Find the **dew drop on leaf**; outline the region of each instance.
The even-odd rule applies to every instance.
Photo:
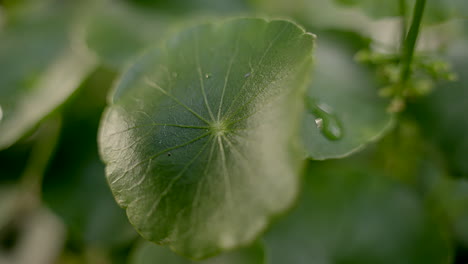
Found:
[[[316,124],[319,129],[322,129],[323,127],[323,119],[321,118],[316,118],[315,121]]]
[[[330,140],[340,140],[343,136],[343,127],[340,120],[338,118],[331,107],[327,104],[318,102],[314,99],[309,98],[306,103],[307,110],[316,117],[315,122],[317,127],[326,138]]]
[[[205,73],[205,78],[208,79],[212,77],[212,74],[211,73],[207,73],[206,75]]]

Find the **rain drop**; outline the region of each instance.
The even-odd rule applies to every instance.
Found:
[[[207,73],[206,75],[205,73],[205,78],[208,79],[212,77],[212,74],[211,73]]]
[[[343,136],[343,128],[341,122],[336,115],[333,109],[329,105],[322,103],[320,103],[313,99],[309,98],[306,104],[307,109],[316,117],[315,122],[317,127],[325,137],[329,140],[333,140],[333,141],[341,139]]]

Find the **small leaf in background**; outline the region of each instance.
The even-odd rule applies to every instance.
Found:
[[[120,69],[125,66],[134,59],[147,47],[157,45],[159,41],[163,38],[174,19],[170,17],[162,12],[155,12],[133,4],[123,1],[109,1],[105,0],[98,3],[86,27],[86,41],[89,48],[97,54],[105,65],[115,69]]]
[[[247,0],[127,0],[128,2],[132,2],[138,4],[142,6],[149,7],[165,12],[179,15],[183,15],[189,13],[207,14],[224,15],[246,11],[248,7]]]
[[[458,77],[458,81],[450,82],[442,82],[438,83],[435,91],[430,95],[410,105],[409,113],[418,123],[428,144],[433,144],[438,152],[441,166],[445,170],[438,174],[447,174],[453,178],[438,176],[431,190],[431,196],[436,204],[441,206],[442,213],[446,216],[456,238],[461,244],[465,253],[468,246],[468,185],[467,181],[468,177],[468,120],[466,116],[468,109],[467,103],[468,93],[468,53],[466,47],[468,43],[468,38],[459,32],[457,36],[448,46],[447,55]],[[428,169],[428,171],[435,171],[435,169]],[[461,27],[462,31],[467,27]]]
[[[423,129],[424,135],[432,141],[442,151],[446,163],[452,176],[468,178],[468,120],[466,116],[468,109],[467,99],[468,95],[468,53],[466,48],[468,44],[468,39],[459,38],[460,39],[451,42],[448,51],[448,55],[449,59],[452,63],[454,72],[458,75],[458,80],[454,82],[442,82],[438,84],[435,91],[429,96],[424,98],[412,105],[410,110]]]
[[[440,178],[431,194],[434,202],[438,204],[450,223],[452,231],[456,239],[462,243],[465,248],[468,248],[468,181],[464,179],[460,179]]]
[[[156,46],[170,34],[167,32],[175,31],[176,25],[185,24],[181,21],[187,20],[187,25],[190,17],[194,18],[199,16],[214,15],[218,16],[221,14],[239,12],[246,10],[246,5],[240,0],[190,0],[152,1],[140,0],[130,1],[118,0],[116,1],[104,0],[98,3],[86,28],[86,40],[88,47],[96,53],[101,59],[105,65],[114,69],[122,69],[138,57],[143,52],[147,49]],[[185,14],[190,11],[190,15]]]
[[[392,181],[383,174],[368,166],[366,161],[354,158],[349,160],[316,162],[309,163],[302,196],[299,201],[298,207],[282,220],[265,236],[268,264],[284,263],[305,264],[339,264],[343,263],[370,264],[408,264],[419,263],[430,264],[451,263],[451,245],[443,232],[443,226],[430,214],[422,200],[410,189]]]
[[[393,126],[393,118],[386,110],[388,105],[387,101],[379,97],[377,93],[379,86],[373,75],[373,71],[354,61],[353,52],[343,44],[350,42],[332,41],[326,38],[318,38],[317,44],[316,61],[311,82],[308,88],[306,103],[307,112],[303,122],[302,137],[307,156],[313,159],[319,160],[344,157],[362,148],[367,144],[382,137]]]
[[[192,261],[182,257],[172,252],[167,248],[156,245],[148,242],[138,244],[131,257],[130,264],[152,264],[156,263],[179,264],[253,264],[264,264],[265,262],[264,249],[262,244],[258,242],[249,247],[236,250],[232,252],[228,252],[216,257],[202,261]]]
[[[107,92],[116,75],[111,72],[98,68],[84,83],[76,95],[63,107],[64,125],[57,152],[49,167],[44,179],[43,194],[44,203],[62,218],[68,229],[70,240],[81,245],[97,250],[108,251],[113,248],[132,241],[136,236],[123,211],[116,205],[105,179],[104,165],[99,158],[96,138],[100,117],[106,103]]]
[[[339,4],[332,0],[252,0],[248,0],[256,12],[265,13],[271,16],[290,16],[301,22],[307,29],[315,32],[318,30],[345,30],[360,33],[369,33],[374,23],[374,21],[358,10],[348,8]]]
[[[0,107],[1,111],[0,128],[0,149],[8,147],[14,143],[30,130],[47,115],[60,105],[76,90],[83,79],[94,66],[93,59],[86,54],[77,43],[73,43],[73,34],[69,30],[74,27],[72,7],[64,3],[52,7],[48,6],[37,12],[26,12],[16,16],[12,16],[6,22],[5,28],[0,33]]]
[[[144,238],[160,244],[169,244],[176,252],[195,259],[199,259],[253,242],[267,226],[271,218],[290,207],[298,191],[299,175],[302,165],[301,152],[296,142],[299,131],[305,82],[312,60],[313,37],[291,22],[278,20],[268,22],[261,19],[236,19],[218,24],[207,24],[198,26],[176,35],[161,48],[149,53],[124,75],[116,88],[111,104],[103,116],[99,140],[101,155],[106,164],[107,178],[117,202],[126,209],[130,221]]]

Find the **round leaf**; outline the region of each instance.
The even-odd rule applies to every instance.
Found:
[[[325,39],[319,39],[316,55],[316,65],[313,74],[313,80],[309,86],[306,100],[307,110],[303,123],[302,136],[308,157],[319,160],[346,156],[362,148],[368,143],[379,138],[392,127],[393,122],[392,116],[386,112],[387,102],[378,96],[378,85],[369,69],[354,61],[352,52],[338,43]]]
[[[189,257],[198,259],[226,250],[251,243],[268,225],[269,219],[290,207],[297,193],[299,173],[302,166],[301,152],[296,141],[298,135],[303,108],[302,101],[305,83],[312,59],[313,37],[291,22],[278,20],[269,22],[261,19],[238,19],[218,24],[206,24],[181,32],[168,41],[166,46],[149,53],[123,76],[113,95],[112,102],[103,117],[99,139],[102,159],[107,163],[106,171],[109,184],[118,203],[126,209],[130,221],[144,238],[160,244],[170,244],[174,250]]]

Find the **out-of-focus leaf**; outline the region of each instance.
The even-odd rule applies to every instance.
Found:
[[[317,29],[331,29],[352,30],[361,33],[370,33],[370,26],[373,21],[369,18],[357,10],[353,10],[339,5],[332,0],[290,0],[286,1],[282,0],[248,0],[256,11],[274,16],[288,16],[294,18],[315,31]]]
[[[451,227],[457,239],[463,243],[465,247],[468,247],[468,182],[464,179],[455,179],[441,178],[437,184],[432,197],[434,198],[448,218],[451,224]]]
[[[28,160],[29,154],[33,145],[32,145],[30,141],[21,142],[12,147],[5,150],[0,151],[0,184],[10,183],[19,179],[23,171],[26,166]]]
[[[392,127],[393,121],[392,115],[387,112],[387,101],[378,96],[378,84],[375,78],[373,71],[354,61],[352,51],[341,41],[320,38],[317,43],[316,63],[314,69],[312,81],[309,86],[306,102],[307,113],[304,118],[302,136],[308,157],[320,160],[324,159],[344,157],[362,148],[368,143],[379,138]]]
[[[124,1],[113,1],[105,0],[96,5],[96,9],[86,28],[86,40],[88,47],[96,53],[100,57],[104,64],[115,69],[120,69],[126,65],[146,48],[150,46],[156,46],[163,37],[174,19],[163,13],[134,5]]]
[[[267,257],[270,264],[281,263],[310,264],[339,264],[343,263],[376,264],[450,263],[451,253],[450,242],[443,236],[441,225],[430,214],[421,200],[409,189],[397,184],[356,159],[319,162],[310,163],[301,199],[297,208],[266,235]]]
[[[411,106],[411,110],[423,129],[424,134],[434,142],[442,151],[444,155],[445,161],[449,167],[451,176],[462,177],[468,178],[468,119],[466,116],[468,112],[468,106],[467,102],[468,94],[468,50],[467,52],[468,40],[459,40],[453,41],[449,53],[449,58],[453,65],[453,69],[458,76],[459,81],[440,83],[434,93],[415,104]]]
[[[179,264],[197,264],[195,263],[204,264],[265,264],[264,250],[262,244],[258,243],[258,242],[248,248],[244,248],[202,261],[192,261],[184,258],[178,255],[166,248],[147,242],[139,244],[133,253],[130,263],[133,264],[152,264],[156,263]]]
[[[189,13],[214,14],[231,14],[237,12],[242,12],[247,10],[247,0],[127,0],[127,1],[145,5],[147,7],[151,7],[157,10],[181,15]]]
[[[63,224],[57,216],[48,209],[41,206],[34,195],[28,192],[25,192],[23,186],[8,185],[0,186],[0,263],[4,264],[31,263],[46,264],[55,262],[62,248],[65,238],[65,230]],[[47,237],[46,241],[43,237]]]
[[[170,244],[172,249],[191,258],[198,259],[250,243],[266,228],[271,217],[287,209],[292,203],[297,193],[299,172],[302,166],[301,152],[296,143],[303,108],[302,101],[307,76],[312,62],[313,36],[291,22],[278,20],[268,22],[262,19],[236,19],[216,24],[205,24],[186,30],[175,36],[163,48],[154,50],[126,72],[117,86],[111,104],[102,119],[99,141],[102,159],[107,163],[107,178],[117,202],[126,209],[130,221],[144,238],[162,244]]]
[[[464,0],[428,0],[424,19],[427,22],[439,22],[456,17],[467,17],[468,11],[468,2]],[[389,17],[401,15],[400,10],[400,1],[396,0],[381,0],[377,1],[373,0],[335,0],[336,2],[344,5],[361,7],[366,13],[375,18]],[[405,0],[406,6],[406,10],[411,11],[416,1],[414,0]]]
[[[11,186],[7,185],[1,185],[0,188],[0,230],[3,230],[4,228],[8,223],[11,217],[15,214],[16,210],[17,201],[18,193],[19,193],[17,189]]]
[[[246,9],[246,5],[240,0],[181,0],[159,1],[127,1],[119,0],[115,1],[103,0],[96,8],[95,12],[87,27],[87,44],[102,60],[106,65],[116,69],[120,69],[128,64],[148,48],[156,46],[168,35],[176,28],[175,24],[181,24],[186,20],[199,16],[210,15],[210,16],[223,14],[240,12]],[[147,5],[138,5],[137,3],[144,3]]]
[[[107,248],[125,243],[134,238],[136,234],[127,219],[124,212],[117,206],[105,181],[104,165],[100,160],[98,155],[96,138],[100,116],[105,106],[106,93],[116,75],[99,69],[85,83],[83,87],[64,109],[64,126],[58,149],[54,159],[46,175],[43,190],[45,203],[61,217],[69,229],[71,240],[80,242],[89,247]]]
[[[10,18],[0,36],[0,149],[5,148],[13,144],[48,114],[61,104],[76,90],[83,79],[94,66],[93,59],[88,56],[72,38],[74,25],[73,7],[68,3],[57,4],[53,6],[48,6],[36,12],[26,12]]]

